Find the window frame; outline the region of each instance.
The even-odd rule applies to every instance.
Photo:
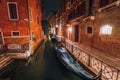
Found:
[[[93,27],[91,26],[87,26],[86,29],[86,34],[91,35],[93,35]],[[91,27],[92,29],[92,33],[88,33],[88,28]]]
[[[12,21],[16,20],[19,20],[18,9],[17,2],[7,2],[8,15],[9,19],[10,20],[14,20]],[[16,19],[12,19],[10,15],[9,3],[10,4],[15,4],[16,5],[16,9],[17,17]]]
[[[20,37],[20,32],[21,31],[11,31],[12,38],[13,37]],[[19,34],[18,36],[14,36],[13,33],[14,32],[18,32]]]

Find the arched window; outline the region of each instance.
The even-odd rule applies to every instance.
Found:
[[[92,27],[88,26],[90,27],[87,27],[87,34],[92,34]]]

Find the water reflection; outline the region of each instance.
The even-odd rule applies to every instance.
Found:
[[[70,71],[65,68],[60,62],[57,57],[53,46],[51,42],[47,40],[46,43],[42,43],[36,51],[34,55],[29,59],[29,64],[27,64],[29,66],[26,66],[26,62],[27,61],[16,61],[18,62],[14,65],[17,66],[15,70],[13,72],[15,73],[12,73],[12,75],[11,80],[82,80],[82,79]]]

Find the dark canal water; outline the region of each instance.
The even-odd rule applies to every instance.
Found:
[[[47,41],[41,44],[38,48],[33,56],[34,57],[31,57],[29,61],[31,61],[31,64],[27,64],[29,65],[27,67],[24,65],[28,65],[25,63],[24,62],[26,61],[17,61],[15,65],[17,66],[13,71],[12,76],[10,80],[83,80],[80,77],[70,71],[66,69],[66,66],[65,68],[58,59],[56,55],[55,51],[51,42],[47,40]]]

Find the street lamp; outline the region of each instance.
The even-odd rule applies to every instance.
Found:
[[[67,29],[69,30],[67,31],[72,32],[72,28],[71,27]]]
[[[68,30],[68,36],[70,40],[71,38],[72,27],[69,27]]]
[[[58,24],[56,24],[56,28],[58,28]]]

